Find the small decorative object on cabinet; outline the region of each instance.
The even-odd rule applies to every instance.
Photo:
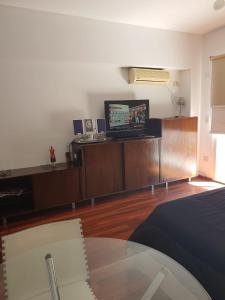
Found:
[[[84,121],[84,125],[85,131],[86,133],[93,132],[94,131],[93,120],[91,119],[85,119]]]
[[[55,149],[51,146],[49,150],[50,156],[50,161],[53,167],[54,165],[55,167],[56,160]]]

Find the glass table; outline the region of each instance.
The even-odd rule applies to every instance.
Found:
[[[179,264],[172,259],[158,251],[148,247],[132,242],[117,239],[105,238],[88,238],[84,239],[78,239],[66,240],[47,244],[39,248],[35,247],[27,252],[18,254],[18,256],[8,259],[5,266],[7,279],[8,297],[9,300],[23,300],[27,299],[40,300],[52,300],[52,295],[49,286],[49,275],[47,270],[46,255],[49,254],[53,257],[59,295],[61,300],[70,300],[74,299],[83,300],[95,299],[102,300],[173,300],[210,300],[210,297],[198,281],[185,269]],[[0,289],[2,294],[2,273],[0,279]],[[2,295],[2,298],[0,293],[0,299],[4,299]]]

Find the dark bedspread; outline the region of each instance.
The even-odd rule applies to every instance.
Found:
[[[154,211],[135,231],[131,236],[130,240],[152,247],[168,255],[180,263],[194,275],[198,279],[214,300],[225,300],[225,188],[217,190],[211,191],[188,197],[160,205]]]

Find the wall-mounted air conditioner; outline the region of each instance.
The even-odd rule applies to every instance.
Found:
[[[161,69],[141,68],[129,68],[128,72],[129,82],[131,84],[135,84],[154,83],[165,83],[169,82],[170,78],[170,74],[169,71]]]

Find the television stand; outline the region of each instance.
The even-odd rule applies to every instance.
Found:
[[[122,192],[151,187],[156,184],[159,184],[160,180],[159,173],[160,138],[146,138],[146,136],[137,136],[134,138],[128,137],[115,140],[109,139],[103,143],[91,144],[80,144],[72,143],[72,151],[75,165],[80,166],[81,186],[82,199],[93,199]]]

